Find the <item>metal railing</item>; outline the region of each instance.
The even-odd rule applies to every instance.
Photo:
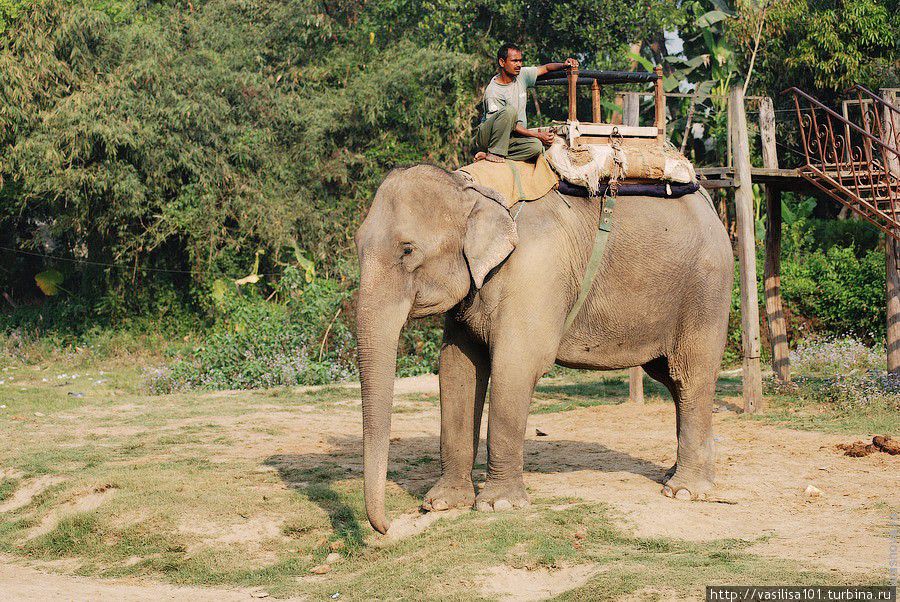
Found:
[[[807,162],[799,171],[806,180],[889,235],[900,241],[900,139],[897,135],[900,131],[900,110],[865,88],[855,87],[859,100],[860,116],[859,123],[841,115],[796,87],[785,90],[793,94],[803,150]]]

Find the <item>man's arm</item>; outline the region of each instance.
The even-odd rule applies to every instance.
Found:
[[[551,145],[555,139],[555,135],[551,132],[541,132],[530,130],[524,127],[521,122],[517,122],[514,128],[513,133],[519,136],[526,137],[534,137],[540,139],[543,144],[547,146]]]
[[[559,71],[568,68],[578,68],[579,64],[577,60],[571,57],[562,62],[550,63],[542,65],[537,68],[537,76],[543,75],[549,72]]]
[[[550,63],[542,65],[536,68],[531,76],[535,79],[540,76],[548,72],[557,71],[569,68],[577,68],[579,64],[577,60],[573,58],[568,58],[565,62],[559,63]],[[553,142],[555,137],[552,132],[538,132],[530,130],[524,127],[521,122],[517,122],[514,129],[514,133],[519,136],[528,137],[534,137],[540,139],[542,143],[549,146]],[[527,85],[533,85],[532,81]]]

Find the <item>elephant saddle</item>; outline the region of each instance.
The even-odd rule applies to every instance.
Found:
[[[549,163],[564,181],[575,186],[586,188],[591,196],[602,194],[607,185],[614,183],[628,187],[638,186],[640,190],[631,194],[648,194],[645,189],[650,190],[649,196],[680,196],[672,192],[674,188],[696,191],[697,185],[693,166],[687,158],[670,145],[663,145],[653,140],[627,139],[610,137],[609,143],[568,144],[563,136],[558,136],[545,155]],[[661,187],[669,193],[658,195],[652,193],[653,187]],[[620,194],[630,194],[622,190]]]
[[[541,198],[559,185],[559,179],[543,155],[539,155],[535,163],[507,160],[503,164],[482,160],[457,169],[478,184],[496,190],[505,198],[507,210],[520,201],[531,201]]]

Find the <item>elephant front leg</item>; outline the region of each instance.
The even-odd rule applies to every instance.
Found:
[[[528,411],[535,385],[543,372],[544,362],[529,361],[521,356],[528,354],[524,345],[517,354],[495,354],[492,373],[488,429],[488,474],[484,487],[476,499],[476,509],[480,511],[503,510],[527,505],[529,501],[523,480],[524,455],[523,450]]]
[[[484,345],[472,339],[461,326],[448,317],[445,324],[444,342],[441,350],[439,368],[441,415],[440,449],[442,476],[424,497],[423,509],[439,511],[461,506],[472,506],[476,498],[471,473],[479,441],[481,419],[490,371],[488,353]]]

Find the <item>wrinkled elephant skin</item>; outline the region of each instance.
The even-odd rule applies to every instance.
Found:
[[[590,295],[567,333],[562,326],[576,299],[593,244],[599,213],[598,200],[562,196],[555,191],[521,209],[515,222],[491,190],[470,185],[459,175],[425,165],[395,170],[384,180],[356,237],[361,273],[357,328],[363,403],[365,497],[369,522],[380,532],[387,530],[384,501],[394,375],[399,334],[407,319],[447,312],[440,361],[441,432],[441,478],[425,496],[423,507],[431,511],[471,505],[486,511],[521,507],[529,502],[522,478],[526,418],[536,382],[554,364],[602,371],[639,366],[669,389],[675,402],[677,421],[677,461],[664,486],[664,494],[677,499],[698,499],[713,487],[714,457],[711,418],[716,378],[725,344],[733,274],[733,251],[722,223],[702,192],[676,199],[620,196],[615,207],[613,230]],[[485,396],[490,387],[487,481],[476,498],[471,476]]]

